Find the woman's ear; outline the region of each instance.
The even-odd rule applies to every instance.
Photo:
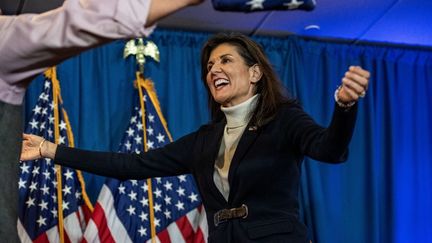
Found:
[[[254,66],[249,67],[249,69],[250,79],[251,83],[255,84],[259,81],[260,81],[262,76],[262,72],[260,66],[257,64],[252,65]]]

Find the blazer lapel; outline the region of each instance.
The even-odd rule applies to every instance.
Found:
[[[222,138],[225,125],[225,122],[220,122],[215,124],[210,128],[208,134],[206,134],[206,138],[204,146],[203,161],[205,164],[204,169],[205,177],[207,181],[210,192],[211,195],[215,195],[216,199],[222,203],[227,204],[225,199],[216,186],[213,179],[215,161],[219,150],[221,145]]]
[[[230,186],[230,190],[229,201],[231,201],[233,197],[233,195],[232,195],[235,190],[235,181],[236,177],[235,175],[236,171],[239,166],[242,159],[251,146],[258,136],[261,130],[257,127],[249,124],[248,125],[243,133],[242,137],[241,137],[235,152],[231,162],[228,178]]]

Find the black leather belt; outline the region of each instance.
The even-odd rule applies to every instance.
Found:
[[[248,215],[248,208],[245,204],[241,204],[243,205],[237,208],[225,209],[224,209],[217,211],[214,215],[214,222],[215,226],[217,226],[221,223],[225,222],[232,219],[242,218],[246,218]]]

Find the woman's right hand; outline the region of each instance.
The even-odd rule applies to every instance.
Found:
[[[57,145],[48,141],[43,138],[42,137],[30,134],[23,134],[23,140],[20,160],[23,161],[31,160],[35,160],[44,157],[53,159],[55,155],[55,152],[57,148]]]

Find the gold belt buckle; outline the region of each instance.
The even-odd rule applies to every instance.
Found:
[[[214,225],[217,226],[221,223],[225,222],[231,219],[238,218],[246,218],[248,215],[248,209],[247,205],[243,204],[242,205],[242,206],[237,208],[225,209],[220,210],[215,213],[214,216]]]

